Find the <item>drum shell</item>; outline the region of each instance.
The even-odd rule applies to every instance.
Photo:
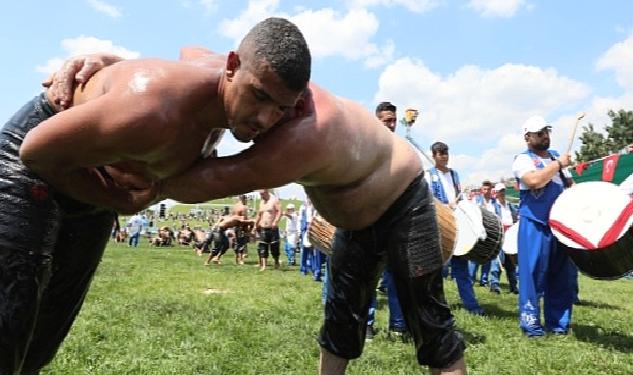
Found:
[[[504,236],[503,227],[501,222],[497,216],[487,210],[482,208],[482,216],[484,227],[486,230],[486,239],[477,241],[472,249],[468,253],[464,255],[464,258],[479,264],[484,264],[497,256],[502,247]]]
[[[316,214],[311,221],[308,228],[308,237],[312,245],[330,257],[332,254],[332,242],[336,228],[322,217]]]
[[[437,199],[434,202],[436,217],[440,234],[442,257],[443,264],[446,264],[450,259],[453,253],[455,247],[457,226],[455,217],[454,217],[453,212],[448,206],[443,204]]]
[[[621,277],[633,270],[633,228],[630,228],[618,241],[607,247],[599,249],[589,250],[572,248],[558,241],[557,245],[564,249],[582,273],[592,278],[602,280],[613,280]]]

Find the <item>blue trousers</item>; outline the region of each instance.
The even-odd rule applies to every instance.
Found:
[[[500,283],[500,276],[502,272],[501,267],[505,268],[507,280],[511,291],[517,290],[517,269],[516,265],[513,265],[509,257],[507,255],[506,257],[502,250],[499,254],[499,256],[491,261],[490,278],[490,286],[491,290],[499,287]]]
[[[129,237],[128,244],[129,246],[133,247],[137,247],[138,245],[139,240],[140,236],[140,232],[137,232],[137,233]]]
[[[481,273],[479,281],[480,285],[488,285],[488,279],[491,268],[491,261],[489,261],[482,265],[481,266]],[[469,275],[473,282],[474,283],[478,281],[477,277],[477,272],[480,266],[480,264],[470,261],[469,260],[468,269]]]
[[[473,285],[473,281],[469,275],[469,261],[460,256],[453,256],[450,261],[452,276],[456,283],[460,297],[465,308],[470,312],[477,313],[481,313],[482,311],[474,292]]]
[[[300,259],[300,272],[304,275],[308,274],[312,269],[312,261],[314,248],[313,247],[309,247],[301,246]]]
[[[311,265],[314,281],[322,281],[322,267],[324,263],[325,259],[325,255],[317,248],[313,246]]]
[[[549,331],[567,333],[570,324],[575,293],[574,288],[574,281],[577,276],[575,267],[563,249],[559,249],[549,227],[543,224],[528,218],[521,218],[519,226],[518,242],[519,274],[519,303],[520,327],[528,335],[543,335],[543,330],[540,317],[540,299],[543,298],[544,306],[545,329]]]
[[[285,244],[285,252],[287,256],[289,265],[295,265],[295,246],[293,246],[287,242]]]
[[[383,273],[383,278],[386,285],[388,298],[389,312],[389,330],[403,332],[405,332],[407,329],[404,317],[398,298],[394,279],[392,273],[386,269]]]

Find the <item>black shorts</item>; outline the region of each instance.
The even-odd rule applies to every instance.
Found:
[[[276,226],[275,228],[266,228],[260,229],[260,239],[258,245],[258,253],[260,258],[268,258],[269,250],[274,259],[278,259],[280,252],[280,235],[279,230]]]
[[[0,373],[35,372],[50,362],[67,333],[80,309],[94,273],[101,258],[115,219],[115,213],[78,202],[58,193],[24,166],[18,157],[19,149],[27,132],[54,114],[43,93],[30,101],[5,124],[0,135],[0,352]]]
[[[463,356],[464,344],[461,336],[454,328],[454,320],[444,296],[441,272],[442,264],[438,231],[432,198],[426,183],[422,177],[417,177],[381,218],[368,228],[355,231],[337,229],[333,241],[333,253],[328,274],[328,285],[324,324],[321,329],[319,342],[322,347],[341,358],[349,359],[358,358],[363,350],[369,305],[380,274],[387,262],[394,278],[398,296],[407,325],[414,339],[418,362],[433,368],[443,368],[448,367]]]

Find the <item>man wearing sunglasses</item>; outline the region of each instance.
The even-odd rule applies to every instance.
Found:
[[[554,202],[564,189],[572,184],[571,176],[567,168],[570,163],[570,155],[560,155],[555,151],[550,149],[550,138],[551,126],[541,116],[533,116],[526,121],[522,128],[527,150],[516,156],[512,168],[520,187],[520,219],[518,241],[519,275],[519,304],[520,326],[526,337],[541,337],[548,331],[556,335],[566,335],[569,329],[574,298],[574,289],[575,267],[563,249],[557,248],[555,239],[548,224],[549,212]],[[545,324],[541,325],[539,299],[543,295]]]

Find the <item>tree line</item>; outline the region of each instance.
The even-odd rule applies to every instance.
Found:
[[[611,125],[605,126],[606,135],[595,130],[592,123],[582,127],[583,133],[579,138],[582,144],[579,151],[575,152],[577,162],[588,161],[598,159],[613,153],[617,153],[633,144],[633,111],[628,111],[621,109],[617,112],[609,110],[608,115],[611,120]]]

